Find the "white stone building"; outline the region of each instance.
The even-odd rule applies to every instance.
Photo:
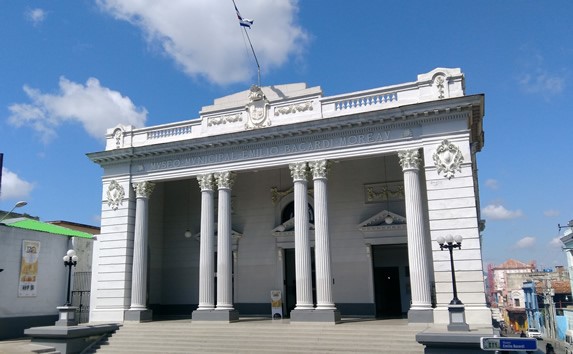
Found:
[[[138,129],[120,125],[108,131],[106,151],[87,154],[91,160],[103,167],[101,233],[94,247],[90,321],[148,320],[153,315],[185,315],[197,320],[235,321],[239,315],[271,315],[271,291],[278,290],[282,293],[282,313],[293,321],[317,321],[336,322],[340,316],[390,317],[407,315],[410,322],[448,323],[447,306],[452,297],[449,255],[435,241],[439,236],[462,235],[462,249],[454,251],[458,296],[465,304],[468,325],[491,325],[491,313],[485,303],[482,262],[476,154],[483,148],[484,95],[465,95],[464,76],[459,69],[440,68],[418,76],[418,81],[323,98],[321,87],[308,87],[303,83],[263,87],[216,99],[213,105],[203,107],[198,119]]]

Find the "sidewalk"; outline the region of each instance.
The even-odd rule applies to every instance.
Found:
[[[8,340],[0,341],[0,354],[10,354],[33,353],[41,353],[51,351],[52,348],[44,346],[30,343],[30,339],[23,338],[21,339]]]

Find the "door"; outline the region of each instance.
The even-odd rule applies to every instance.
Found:
[[[375,295],[376,311],[376,316],[380,318],[391,318],[402,317],[402,308],[400,290],[399,267],[375,267],[374,270]]]
[[[285,298],[284,300],[286,309],[285,317],[290,317],[290,313],[296,306],[296,279],[295,256],[295,249],[284,249],[284,272]],[[311,248],[311,260],[312,282],[312,287],[313,303],[316,304],[316,290],[315,263],[314,248]]]

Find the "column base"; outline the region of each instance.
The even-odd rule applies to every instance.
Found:
[[[59,313],[59,317],[58,321],[55,322],[55,326],[74,326],[78,325],[78,321],[75,315],[76,315],[76,311],[79,307],[71,306],[60,306],[58,307],[57,308]]]
[[[408,312],[408,323],[434,323],[434,320],[433,309],[431,308],[427,309],[410,309]]]
[[[232,323],[233,322],[237,322],[239,319],[239,313],[236,309],[224,310],[218,310],[215,309],[211,310],[197,310],[193,311],[192,316],[192,322],[199,321],[215,321]]]
[[[124,321],[145,322],[153,321],[152,320],[152,310],[147,309],[143,309],[141,310],[126,310],[124,313]]]
[[[299,310],[295,309],[290,312],[290,322],[305,322],[330,323],[335,324],[340,322],[341,320],[340,312],[336,309],[326,309],[318,310],[314,309],[310,310]]]
[[[447,327],[448,331],[470,331],[469,326],[466,322],[465,315],[465,307],[463,304],[459,305],[451,305],[451,303],[448,307],[449,317],[449,323]]]

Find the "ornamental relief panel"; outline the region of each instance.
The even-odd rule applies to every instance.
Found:
[[[456,172],[461,172],[461,164],[464,160],[463,155],[459,147],[445,139],[437,149],[433,156],[434,163],[437,169],[437,173],[439,174],[443,172],[445,177],[449,179],[453,178]]]
[[[123,147],[124,143],[124,133],[122,129],[118,127],[118,128],[115,129],[113,133],[113,137],[115,141],[115,147],[118,149]]]
[[[242,113],[237,113],[235,114],[227,115],[214,117],[210,117],[208,120],[208,126],[220,125],[229,123],[233,123],[242,121]]]
[[[299,112],[312,111],[313,109],[312,101],[306,101],[308,102],[299,103],[275,108],[274,113],[275,116],[283,115],[292,114]]]
[[[384,183],[366,184],[364,185],[365,199],[365,203],[377,203],[391,201],[395,201],[404,200],[405,196],[404,191],[404,183],[400,181],[398,182],[390,182]]]
[[[112,208],[113,210],[117,210],[122,203],[125,196],[125,192],[123,187],[116,181],[112,180],[108,187],[107,194],[107,200],[108,206]]]

